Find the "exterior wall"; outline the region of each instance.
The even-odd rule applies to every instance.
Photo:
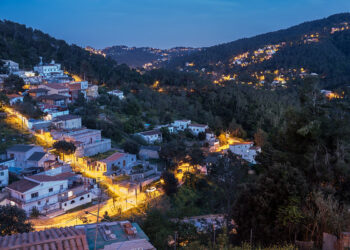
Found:
[[[77,141],[81,142],[85,145],[92,144],[95,142],[101,141],[102,137],[101,136],[101,131],[99,130],[85,129],[83,130],[76,131],[66,134],[68,135],[64,135],[65,138],[72,141]]]
[[[38,146],[36,146],[26,152],[18,152],[7,150],[7,157],[10,158],[14,158],[15,162],[15,167],[19,167],[24,168],[28,167],[27,164],[27,159],[35,152],[44,152],[43,148]]]
[[[19,206],[25,210],[29,215],[32,210],[35,206],[41,213],[46,212],[55,209],[59,209],[59,197],[68,187],[68,180],[63,180],[61,181],[56,181],[44,182],[40,183],[40,185],[33,188],[23,193],[18,192],[10,189],[10,204]],[[38,197],[32,197],[33,193],[38,193]],[[13,198],[17,201],[12,201],[11,198]],[[49,209],[43,209],[49,206]]]
[[[68,115],[69,114],[69,110],[65,110],[63,111],[45,111],[49,114],[47,115],[46,115],[44,119],[47,120],[51,120],[56,117],[64,115]]]
[[[145,135],[144,135],[141,133],[139,134],[146,142],[151,144],[157,142],[162,142],[162,138],[161,134]]]
[[[245,160],[253,164],[256,164],[255,157],[260,150],[252,149],[251,148],[253,144],[253,143],[249,144],[245,144],[231,145],[229,146],[229,150],[233,153],[239,155]]]
[[[115,172],[112,170],[113,166],[117,166],[124,172],[128,172],[128,171],[136,162],[136,155],[132,154],[128,154],[126,152],[123,156],[118,159],[114,161],[106,162],[108,163],[101,161],[97,161],[96,164],[97,170],[110,173]]]
[[[109,139],[103,139],[99,141],[91,144],[87,144],[82,146],[77,149],[76,154],[77,157],[90,156],[95,155],[99,153],[103,153],[109,151],[111,148],[111,140]]]
[[[190,126],[188,127],[192,134],[196,135],[196,136],[200,133],[206,132],[204,131],[208,128],[206,127],[200,127],[194,126]]]
[[[88,193],[83,194],[76,197],[63,202],[62,203],[61,205],[63,210],[66,211],[75,208],[75,207],[83,205],[92,201],[92,195],[89,191]]]
[[[54,125],[59,128],[68,129],[76,129],[81,128],[82,124],[80,116],[79,118],[72,119],[68,120],[63,120],[55,122],[53,122]]]
[[[172,122],[172,126],[177,130],[180,131],[184,131],[188,126],[191,122],[190,120],[186,121],[180,120],[176,120],[176,122],[175,120],[173,124]]]
[[[9,174],[8,169],[3,169],[5,170],[0,170],[0,187],[4,187],[8,185],[9,178]]]
[[[110,91],[106,93],[108,93],[108,94],[116,96],[121,100],[125,97],[124,96],[123,92],[119,91]]]

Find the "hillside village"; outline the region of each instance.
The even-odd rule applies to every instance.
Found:
[[[255,156],[262,150],[251,142],[246,142],[238,138],[229,138],[229,135],[224,135],[226,142],[220,142],[218,137],[204,124],[198,124],[190,120],[176,120],[168,124],[160,124],[149,130],[145,124],[145,131],[133,134],[145,143],[137,154],[130,154],[115,146],[109,138],[103,138],[100,130],[83,127],[81,116],[70,114],[68,106],[79,98],[83,98],[88,101],[98,96],[98,86],[80,79],[76,80],[61,69],[61,65],[53,61],[46,64],[41,61],[32,71],[21,70],[16,62],[4,60],[8,73],[1,75],[2,85],[9,76],[19,76],[25,82],[24,91],[7,95],[8,103],[3,106],[4,115],[14,124],[19,124],[33,136],[38,139],[38,144],[15,144],[7,148],[1,155],[1,184],[2,188],[0,205],[8,204],[17,206],[25,210],[28,216],[46,218],[58,217],[82,206],[86,207],[96,205],[98,201],[111,199],[107,194],[111,193],[126,200],[126,205],[120,209],[125,210],[138,204],[147,195],[155,191],[156,195],[162,195],[163,191],[155,188],[161,177],[162,167],[159,162],[164,132],[171,136],[180,133],[188,133],[201,144],[202,151],[207,158],[219,157],[230,151],[245,162],[255,164]],[[30,98],[36,102],[36,108],[41,110],[43,114],[42,118],[36,119],[20,112],[17,105],[24,102],[25,98]],[[122,91],[115,89],[107,92],[123,101],[125,97]],[[198,168],[200,174],[207,174],[205,161],[200,165],[191,167],[193,171]],[[178,179],[182,176],[183,166],[190,167],[184,163],[178,163]],[[68,153],[58,147],[60,143],[65,147],[74,147],[72,151]]]

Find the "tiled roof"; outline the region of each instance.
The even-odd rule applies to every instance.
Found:
[[[68,114],[66,115],[58,116],[54,118],[54,121],[65,121],[69,120],[76,119],[80,118],[80,116]]]
[[[35,250],[40,249],[66,249],[89,250],[88,245],[86,239],[85,233],[83,230],[72,227],[67,227],[63,228],[54,228],[41,231],[32,232],[19,234],[16,234],[0,237],[0,249],[6,250],[23,249],[31,249]]]
[[[158,130],[149,130],[151,131],[140,132],[139,134],[146,136],[151,135],[157,135],[158,133],[158,135],[162,133]]]
[[[49,90],[45,88],[35,88],[37,89],[32,89],[28,90],[28,93],[38,93],[43,92],[47,93]]]
[[[75,176],[75,174],[70,172],[65,172],[60,174],[52,176],[48,175],[41,175],[41,174],[25,177],[26,179],[30,179],[34,181],[40,182],[44,182],[55,181],[65,180],[71,177]]]
[[[26,160],[31,161],[38,161],[42,159],[45,155],[47,153],[43,152],[35,152]]]
[[[192,123],[194,124],[190,124],[189,127],[204,127],[202,128],[207,127],[209,127],[207,125],[203,124],[198,124]]]
[[[8,188],[17,191],[21,193],[25,192],[39,185],[40,184],[26,179],[24,179],[14,182],[7,187]],[[1,243],[1,239],[0,241]]]
[[[242,145],[253,144],[253,142],[248,142],[250,141],[246,142],[236,142],[230,145],[234,146],[237,145]]]
[[[68,99],[68,97],[63,95],[55,94],[51,94],[53,95],[44,95],[39,97],[39,100],[57,100]]]
[[[18,144],[16,145],[15,145],[7,149],[7,151],[23,152],[26,152],[30,150],[35,146],[32,145]]]
[[[126,155],[123,153],[122,153],[117,152],[113,154],[107,158],[103,160],[100,161],[107,163],[112,162],[113,162]]]
[[[68,88],[64,85],[66,84],[60,83],[52,83],[45,85],[50,88],[60,90],[66,89]]]

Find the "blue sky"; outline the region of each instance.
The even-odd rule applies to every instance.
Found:
[[[34,28],[39,29],[57,38],[82,46],[89,45],[98,48],[114,45],[143,46],[150,46],[160,48],[168,48],[176,46],[190,46],[194,47],[209,46],[284,28],[306,21],[322,18],[339,12],[350,12],[350,0],[0,0],[0,18],[22,23]]]

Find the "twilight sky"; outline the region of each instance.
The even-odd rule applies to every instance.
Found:
[[[350,11],[350,0],[0,0],[0,18],[22,23],[34,28],[39,29],[57,38],[82,46],[90,45],[96,48],[102,48],[113,45],[146,46],[161,48],[168,48],[176,46],[190,46],[194,47],[209,46],[284,28],[306,21],[322,18],[337,13]]]

